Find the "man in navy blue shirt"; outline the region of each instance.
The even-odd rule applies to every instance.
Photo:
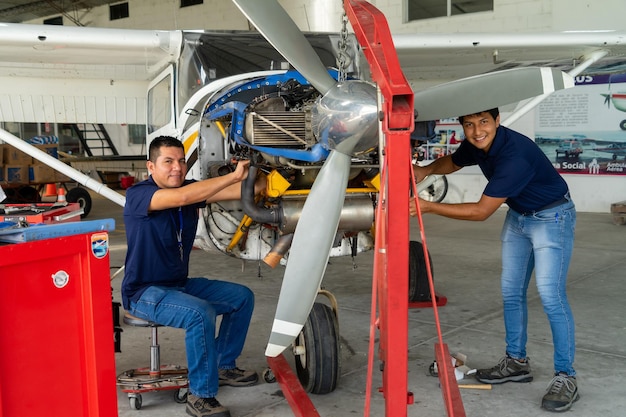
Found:
[[[199,217],[199,209],[214,201],[240,199],[241,183],[248,175],[249,161],[240,161],[234,171],[225,175],[200,181],[186,180],[187,166],[183,144],[174,137],[162,136],[151,141],[147,166],[150,177],[127,190],[124,214],[128,249],[125,264],[125,275],[122,285],[122,299],[124,308],[132,315],[167,326],[185,329],[185,341],[188,365],[189,389],[186,410],[187,414],[197,417],[230,417],[230,412],[215,399],[219,385],[246,386],[257,384],[257,372],[239,369],[235,363],[243,348],[254,306],[254,294],[244,285],[199,277],[188,277],[189,256],[192,249]],[[222,319],[216,339],[216,318],[220,314]],[[258,181],[258,186],[262,187],[262,181]]]
[[[500,125],[499,110],[495,109],[459,117],[466,138],[454,153],[438,159],[424,167],[413,167],[417,182],[432,174],[449,174],[465,166],[478,165],[488,181],[479,202],[454,204],[436,203],[419,199],[420,212],[438,214],[449,218],[480,221],[487,219],[505,202],[509,207],[502,231],[502,265],[501,286],[506,336],[506,354],[495,367],[477,370],[476,377],[481,382],[495,384],[507,382],[530,382],[533,378],[526,352],[527,332],[527,291],[531,275],[534,269],[538,291],[551,327],[554,347],[554,376],[542,401],[542,408],[551,411],[567,411],[579,397],[573,362],[575,354],[575,328],[572,312],[566,296],[566,280],[573,247],[576,216],[574,204],[570,198],[567,184],[537,145],[526,136]],[[416,215],[415,201],[410,202],[410,213]]]

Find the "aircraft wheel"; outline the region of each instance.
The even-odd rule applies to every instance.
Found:
[[[74,203],[78,202],[80,206],[84,212],[81,216],[81,218],[85,218],[89,213],[91,209],[92,205],[92,201],[91,197],[89,193],[86,189],[80,187],[76,187],[69,190],[66,196],[67,203]]]
[[[441,202],[445,197],[447,193],[448,187],[448,181],[446,176],[442,174],[435,182],[419,193],[419,197],[425,200],[433,202]]]
[[[623,119],[620,123],[620,127],[622,130],[626,130],[626,118],[624,121]]]
[[[340,352],[338,322],[332,308],[328,305],[315,302],[301,333],[296,339],[294,348],[296,371],[303,388],[308,392],[315,394],[326,394],[335,391],[340,374]]]
[[[422,243],[417,241],[409,241],[409,302],[426,301],[430,301],[431,299],[430,289],[424,254]],[[428,255],[431,268],[431,272],[434,278],[432,259],[429,252]]]

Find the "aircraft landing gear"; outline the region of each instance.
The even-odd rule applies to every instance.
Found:
[[[66,197],[67,202],[72,203],[78,203],[83,210],[83,215],[82,213],[81,218],[85,218],[89,213],[91,209],[92,205],[92,201],[91,197],[89,193],[86,189],[80,187],[76,187],[68,190]]]
[[[336,300],[330,292],[323,290],[319,293],[328,297],[333,307],[319,302],[314,303],[312,310],[301,332],[294,342],[293,349],[297,374],[299,381],[307,392],[317,394],[326,394],[335,390],[340,376],[340,359],[341,354],[340,347]]]

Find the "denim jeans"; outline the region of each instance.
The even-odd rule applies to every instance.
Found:
[[[531,275],[534,269],[537,288],[552,331],[555,373],[565,372],[569,375],[576,375],[573,366],[575,351],[575,328],[573,316],[566,294],[567,275],[573,248],[576,213],[573,202],[569,201],[556,207],[525,215],[509,209],[502,229],[502,272],[501,281],[506,337],[506,353],[511,357],[519,359],[526,358],[527,328],[528,321],[527,300],[527,291]]]
[[[130,313],[137,317],[150,320],[165,326],[185,329],[185,340],[190,393],[200,397],[215,397],[218,391],[219,383],[218,369],[233,369],[236,365],[236,361],[243,348],[254,306],[254,296],[251,290],[240,284],[202,278],[190,278],[184,287],[164,287],[152,286],[145,291],[137,302],[131,302]],[[216,317],[222,314],[222,321],[216,338]]]

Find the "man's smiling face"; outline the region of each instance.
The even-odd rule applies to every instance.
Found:
[[[466,139],[477,148],[482,150],[486,153],[490,148],[495,138],[496,132],[500,122],[500,117],[499,115],[494,119],[492,115],[488,112],[483,112],[471,115],[464,116],[462,125]]]

